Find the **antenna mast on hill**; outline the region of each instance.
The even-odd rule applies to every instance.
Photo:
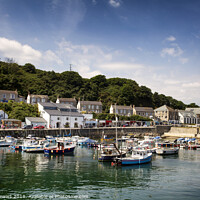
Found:
[[[70,65],[70,71],[72,71],[72,64],[68,64]]]

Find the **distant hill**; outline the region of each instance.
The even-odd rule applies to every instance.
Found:
[[[5,90],[18,90],[19,95],[27,97],[29,91],[32,94],[41,94],[48,95],[52,101],[56,101],[57,96],[65,98],[74,97],[78,100],[79,98],[81,99],[94,101],[101,100],[103,104],[103,109],[108,112],[111,103],[116,103],[120,105],[125,105],[146,106],[155,108],[161,106],[165,104],[175,109],[184,109],[189,106],[194,107],[198,107],[194,102],[189,105],[185,105],[182,101],[179,101],[169,96],[165,96],[164,94],[152,93],[151,89],[150,89],[145,86],[139,86],[134,80],[122,78],[112,78],[108,79],[103,75],[98,75],[89,79],[83,78],[76,72],[72,71],[67,71],[60,73],[56,73],[53,71],[45,71],[36,69],[34,65],[28,63],[23,66],[21,66],[15,63],[0,62],[0,89]]]

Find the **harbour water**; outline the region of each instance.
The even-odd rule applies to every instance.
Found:
[[[117,166],[113,167],[110,163],[100,163],[97,159],[98,154],[96,149],[91,149],[83,147],[78,147],[75,152],[74,156],[56,156],[48,157],[43,154],[30,154],[22,152],[17,152],[13,151],[8,148],[0,148],[0,199],[118,199],[160,199],[164,200],[175,199],[199,199],[200,193],[200,151],[190,150],[180,150],[178,155],[164,156],[154,155],[151,164],[136,166],[121,167]]]

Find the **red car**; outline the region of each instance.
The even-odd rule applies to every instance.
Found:
[[[41,125],[37,125],[39,126],[35,126],[34,129],[44,129],[45,127]]]

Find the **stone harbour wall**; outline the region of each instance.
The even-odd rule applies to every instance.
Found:
[[[144,135],[148,135],[155,136],[159,135],[160,137],[165,132],[170,130],[171,126],[158,126],[154,127],[116,127],[110,127],[90,128],[86,128],[82,129],[76,128],[71,129],[71,136],[72,135],[76,135],[85,137],[89,137],[93,139],[100,139],[103,135],[107,135],[107,137],[115,137],[117,132],[118,137],[120,137],[124,135],[131,135],[137,137],[144,137]],[[50,129],[36,130],[30,129],[32,130],[16,129],[0,129],[0,137],[9,135],[15,137],[27,137],[28,135],[32,135],[38,137],[44,137],[47,135],[58,136],[58,135],[62,136],[67,135],[70,133],[70,129],[68,128],[64,128],[66,129]]]
[[[180,138],[184,137],[195,138],[200,138],[200,132],[199,128],[191,127],[171,127],[171,130],[169,132],[165,132],[164,135],[164,136],[169,137],[175,137]]]

